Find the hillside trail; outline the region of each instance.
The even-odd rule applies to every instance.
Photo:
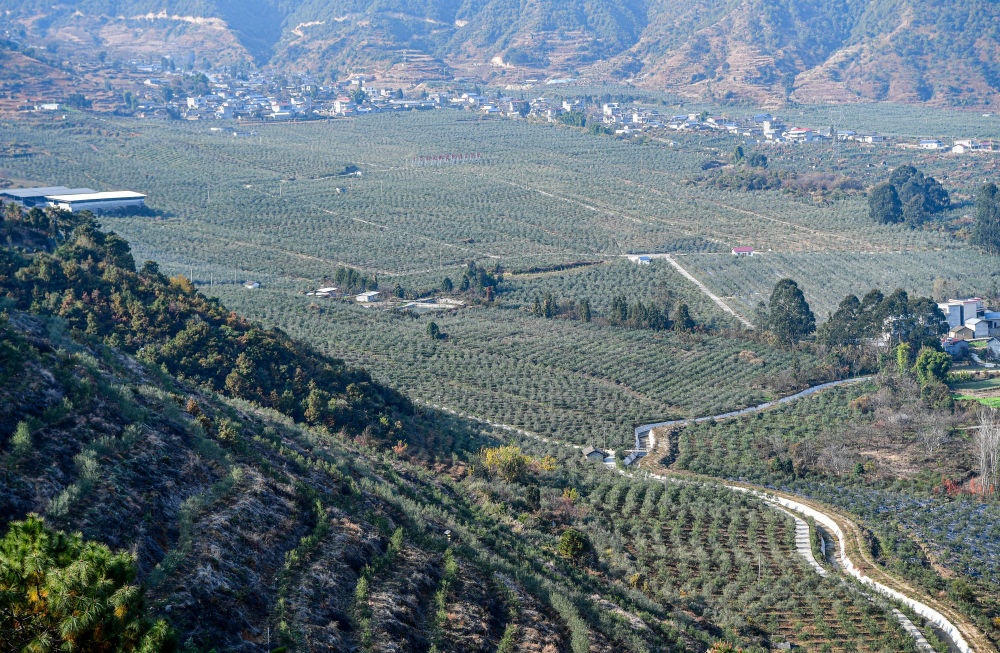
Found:
[[[986,653],[994,650],[985,635],[963,614],[878,567],[865,544],[862,528],[844,512],[804,496],[748,483],[664,468],[655,473],[641,464],[652,457],[643,456],[633,472],[618,468],[612,453],[612,457],[605,459],[604,464],[627,478],[665,482],[687,482],[718,485],[735,492],[750,494],[776,509],[791,512],[800,532],[799,519],[810,517],[832,535],[838,548],[837,563],[833,569],[836,573],[852,577],[884,597],[900,602],[931,623],[950,640],[951,647],[961,653]],[[636,445],[649,453],[657,450],[654,429],[712,420],[723,420],[765,410],[774,406],[800,399],[832,387],[869,380],[867,376],[823,383],[769,402],[717,415],[645,424],[635,428]],[[583,446],[540,435],[514,426],[500,423],[435,404],[424,403],[429,407],[542,442],[582,450]],[[907,618],[893,607],[893,615],[915,639],[919,650],[923,650],[926,642]],[[819,566],[810,548],[806,557],[805,545],[796,547],[811,566]],[[802,539],[802,533],[797,531],[797,538]]]

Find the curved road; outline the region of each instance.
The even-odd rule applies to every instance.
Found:
[[[955,648],[962,653],[973,653],[974,649],[969,645],[966,636],[979,641],[981,637],[966,620],[963,624],[966,628],[960,628],[939,610],[865,574],[861,568],[874,568],[870,561],[862,560],[863,567],[848,556],[848,540],[844,530],[849,530],[856,537],[860,530],[858,526],[841,515],[830,512],[822,505],[787,492],[777,492],[745,483],[724,482],[723,486],[733,491],[749,493],[779,509],[792,511],[812,518],[836,536],[839,546],[839,551],[844,571],[881,594],[904,604],[933,624],[949,637]],[[865,381],[872,377],[865,376],[820,384],[776,400],[750,407],[717,415],[688,419],[674,420],[641,425],[635,428],[636,449],[646,453],[646,440],[654,428],[737,417],[757,412],[802,398],[832,387]],[[880,575],[885,582],[902,589],[914,591],[905,584],[880,571]],[[666,476],[647,472],[646,475],[657,480],[667,480]],[[814,566],[818,566],[809,551],[808,559]],[[862,553],[860,548],[853,547],[852,552]],[[918,648],[927,641],[918,640]]]
[[[636,446],[637,451],[645,449],[641,444],[641,439],[653,429],[660,427],[722,419],[727,419],[765,410],[774,406],[794,401],[832,387],[861,382],[869,380],[871,376],[863,376],[829,382],[810,387],[797,393],[757,405],[716,415],[659,422],[641,425],[635,428]]]
[[[749,493],[776,508],[812,518],[836,536],[843,570],[880,594],[903,603],[932,623],[950,638],[954,649],[962,653],[991,650],[985,639],[965,617],[930,599],[924,599],[928,604],[911,596],[924,594],[877,568],[872,561],[865,559],[860,545],[861,539],[859,527],[846,516],[820,503],[786,492],[778,492],[750,484],[722,481],[723,486],[733,491]],[[645,424],[635,428],[636,446],[645,455],[645,440],[653,429],[660,427],[736,417],[760,411],[799,399],[833,387],[866,381],[872,377],[864,376],[820,384],[770,402],[717,415]],[[537,440],[579,449],[583,447],[550,438],[510,425],[499,423],[435,404],[421,402],[430,407]],[[621,474],[635,478],[644,476],[662,481],[673,480],[664,475],[654,474],[646,470],[630,473],[620,469],[615,469]],[[901,613],[896,615],[906,630],[912,634],[913,625]],[[918,632],[914,635],[920,650],[925,650],[926,641]],[[862,569],[873,571],[879,576],[882,582],[864,573]],[[813,565],[818,567],[810,548],[807,558]],[[860,565],[849,557],[849,552],[860,560]],[[712,477],[702,477],[707,481],[721,481]],[[976,647],[969,646],[969,638],[976,642]],[[692,474],[691,481],[697,482],[697,475]],[[942,610],[937,609],[928,603],[932,603]]]

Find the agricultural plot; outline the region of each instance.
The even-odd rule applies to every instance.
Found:
[[[419,318],[338,302],[324,302],[318,310],[307,308],[309,298],[271,290],[248,292],[237,286],[216,287],[227,305],[279,325],[290,334],[311,341],[320,348],[369,369],[375,376],[423,400],[576,443],[595,443],[616,448],[631,445],[633,427],[652,414],[666,418],[699,415],[767,400],[766,381],[790,367],[795,354],[734,338],[686,336],[670,332],[651,332],[535,317],[516,307],[471,307],[454,313]],[[433,319],[448,338],[432,342],[426,334],[428,319]],[[739,353],[754,347],[758,359],[752,363]],[[818,363],[810,357],[799,355],[802,369]]]
[[[743,644],[773,649],[784,641],[813,650],[836,651],[914,651],[913,642],[885,612],[835,577],[820,578],[794,550],[794,527],[790,517],[721,488],[604,481],[587,496],[588,530],[595,548],[608,554],[610,573],[628,579],[631,585],[659,602],[672,605],[701,605],[696,613],[738,635]]]
[[[1000,270],[994,257],[965,249],[954,248],[942,250],[918,250],[902,252],[869,252],[847,251],[809,252],[764,252],[751,258],[737,259],[731,256],[700,254],[685,255],[678,260],[719,295],[726,297],[737,311],[750,312],[757,303],[767,300],[775,283],[782,278],[790,277],[797,280],[818,320],[835,310],[839,302],[850,292],[860,297],[873,288],[879,288],[887,294],[900,286],[913,295],[931,296],[935,279],[942,278],[951,280],[970,294],[994,295],[1000,287]]]
[[[927,461],[913,480],[872,479],[849,470],[838,475],[814,469],[794,475],[774,462],[792,457],[818,459],[820,467],[830,464],[824,459],[836,454],[837,444],[845,439],[845,431],[863,420],[848,406],[853,399],[872,391],[870,387],[859,386],[827,390],[811,397],[742,418],[688,425],[673,432],[664,465],[718,477],[745,479],[758,484],[775,487],[842,508],[861,519],[861,523],[887,538],[882,545],[907,562],[897,570],[929,585],[932,591],[939,591],[941,582],[919,558],[927,553],[937,563],[967,578],[988,596],[995,596],[996,583],[1000,581],[999,506],[969,496],[949,496],[941,491],[939,478],[965,473],[953,466],[968,447],[963,435],[953,435],[954,442],[940,444],[938,462]],[[904,433],[894,449],[896,454],[918,446],[916,433]],[[923,555],[906,549],[915,545],[900,533],[910,534],[923,550]],[[884,432],[888,427],[882,423],[877,429]],[[877,461],[880,455],[868,451]],[[984,630],[996,629],[987,623]]]

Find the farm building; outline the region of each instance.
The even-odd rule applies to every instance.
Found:
[[[357,302],[367,303],[378,301],[379,291],[368,291],[358,294],[355,298]]]
[[[974,331],[968,327],[962,325],[951,328],[948,334],[949,338],[956,340],[969,340],[974,338]]]
[[[27,208],[49,206],[50,202],[47,197],[55,194],[64,195],[74,195],[95,193],[94,189],[86,188],[71,188],[63,186],[55,186],[51,187],[19,188],[0,189],[0,200],[16,202]]]
[[[983,301],[979,298],[970,298],[966,299],[950,299],[946,302],[939,303],[938,307],[944,315],[950,327],[955,327],[967,324],[968,321],[978,317],[984,313]]]
[[[637,262],[638,265],[649,265],[651,262],[651,258],[648,256],[639,256],[636,262]]]
[[[53,205],[65,210],[72,212],[87,210],[98,212],[127,207],[143,207],[146,195],[131,191],[110,191],[75,194],[57,194],[47,195],[46,199]]]
[[[989,337],[989,322],[979,318],[974,318],[966,321],[965,326],[968,329],[972,330],[974,338],[984,338]]]
[[[260,283],[256,281],[248,281],[244,283],[244,287],[247,289],[256,289],[260,288]]]
[[[312,295],[320,297],[330,297],[337,292],[338,289],[335,287],[322,287],[315,290],[316,291],[305,293],[308,295]]]
[[[582,450],[584,458],[590,460],[603,461],[606,456],[605,452],[592,446],[593,445],[589,445]]]
[[[741,257],[744,256],[754,256],[754,247],[733,247],[731,253],[735,256]]]

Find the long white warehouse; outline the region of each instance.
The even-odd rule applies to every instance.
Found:
[[[66,195],[60,194],[45,196],[56,207],[72,212],[87,210],[98,212],[126,207],[143,207],[146,195],[131,191],[110,191],[81,194],[72,194]]]

